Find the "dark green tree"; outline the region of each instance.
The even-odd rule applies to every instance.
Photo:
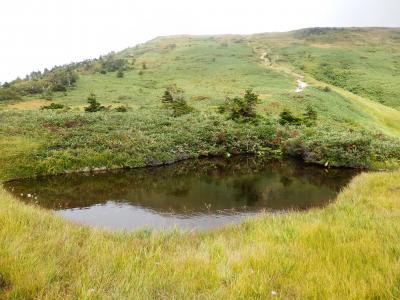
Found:
[[[96,96],[94,93],[91,93],[87,99],[87,101],[89,104],[89,106],[87,107],[85,107],[85,111],[88,112],[96,112],[100,111],[105,110],[105,107],[103,106],[97,101]]]
[[[311,105],[308,105],[306,109],[306,111],[303,115],[304,124],[308,126],[312,126],[316,123],[318,116],[317,112],[315,111]]]
[[[102,70],[106,71],[107,72],[114,72],[120,70],[125,70],[127,66],[128,62],[126,59],[115,58],[115,55],[111,54],[101,58],[101,64]]]
[[[282,125],[300,125],[303,123],[301,118],[297,117],[288,109],[284,109],[280,114],[280,116],[279,123]]]
[[[7,100],[21,100],[22,98],[21,94],[15,89],[11,87],[3,87],[5,86],[4,84],[2,88],[1,86],[0,89],[0,101]]]
[[[167,87],[162,97],[162,101],[166,107],[172,110],[172,115],[173,117],[177,117],[182,115],[187,114],[193,111],[193,108],[188,105],[185,99],[184,95],[184,91],[176,86],[177,85],[172,85],[168,87]]]
[[[66,108],[66,106],[62,104],[52,103],[50,105],[44,106],[41,107],[41,110],[53,110],[62,109]]]
[[[124,73],[122,69],[120,69],[119,71],[118,69],[117,75],[116,73],[117,78],[123,78],[124,77]]]
[[[244,97],[238,97],[231,98],[227,97],[225,102],[219,109],[220,113],[226,112],[229,114],[229,118],[235,120],[239,120],[248,121],[253,119],[257,116],[256,111],[256,106],[260,101],[257,95],[249,88],[245,93]]]

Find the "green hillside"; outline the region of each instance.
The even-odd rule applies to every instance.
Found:
[[[190,158],[249,154],[265,158],[284,159],[289,156],[324,166],[323,173],[331,167],[349,167],[383,171],[360,174],[339,194],[335,202],[322,209],[278,214],[263,213],[240,224],[203,232],[172,230],[161,231],[111,232],[70,223],[39,207],[23,204],[0,186],[0,299],[309,299],[397,299],[400,295],[399,281],[400,268],[399,223],[400,174],[399,170],[400,157],[400,29],[368,28],[311,28],[292,32],[249,35],[160,37],[141,45],[94,59],[29,74],[27,78],[15,80],[0,87],[0,183],[10,179],[60,173],[163,165]]]
[[[191,157],[245,153],[262,154],[274,156],[284,154],[298,156],[310,162],[336,166],[364,167],[394,165],[399,157],[400,113],[399,63],[400,59],[400,29],[329,29],[315,28],[286,33],[272,34],[212,36],[178,36],[157,38],[144,44],[96,59],[60,67],[41,74],[31,74],[27,79],[14,81],[0,88],[0,117],[2,121],[0,146],[3,178],[8,178],[95,168],[133,167],[166,163]],[[257,122],[237,122],[218,112],[226,97],[242,96],[246,89],[252,89],[260,100],[256,107]],[[172,84],[183,90],[186,102],[191,109],[191,113],[175,118],[161,100],[165,89]],[[288,108],[294,116],[301,117],[310,106],[319,117],[313,127],[300,124],[279,125],[279,114]],[[83,110],[91,93],[106,110],[89,114]],[[310,85],[303,91],[296,94],[297,80],[301,78]],[[65,108],[39,110],[52,103]],[[122,112],[117,112],[114,108],[122,108]]]

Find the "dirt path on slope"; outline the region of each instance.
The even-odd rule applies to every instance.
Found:
[[[299,93],[305,90],[309,85],[309,84],[304,81],[304,76],[302,76],[292,71],[290,74],[298,78],[296,81],[297,83],[297,87],[295,90],[296,93]],[[265,66],[266,67],[274,69],[278,69],[275,67],[278,65],[273,65],[272,60],[268,52],[264,51],[263,53],[262,51],[260,58],[263,62]],[[280,70],[282,69],[278,68],[279,71],[282,71]],[[285,71],[285,73],[289,73],[287,72]],[[256,51],[255,48],[254,51]]]
[[[296,72],[295,68],[291,65],[287,64],[281,64],[273,63],[270,57],[266,51],[263,51],[260,57],[265,67],[272,69],[278,72],[283,72],[296,78],[296,81],[298,85],[295,92],[299,93],[305,90],[309,86],[319,86],[323,87],[326,86],[330,87],[332,91],[337,93],[354,103],[362,112],[367,113],[376,124],[370,129],[379,129],[383,132],[391,136],[400,137],[400,111],[371,100],[367,98],[354,94],[349,91],[339,87],[334,86],[318,80],[307,74],[306,75],[302,75]],[[378,125],[379,128],[374,127]],[[257,50],[253,48],[255,52]]]

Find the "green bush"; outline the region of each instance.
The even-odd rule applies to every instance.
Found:
[[[120,70],[125,70],[128,62],[126,59],[115,58],[115,55],[111,54],[105,57],[101,58],[101,62],[102,70],[106,72],[114,72]]]
[[[280,114],[279,124],[284,125],[302,125],[303,123],[303,122],[302,118],[301,118],[294,116],[292,112],[288,109],[284,109]]]
[[[176,86],[177,85],[171,85],[167,87],[162,97],[162,102],[165,104],[170,104],[181,99],[184,99],[184,91]]]
[[[328,86],[325,86],[323,89],[324,92],[330,92],[331,90],[332,89]]]
[[[293,114],[289,109],[284,109],[280,114],[279,124],[284,125],[293,125],[297,126],[301,125],[305,125],[309,127],[315,125],[318,117],[317,112],[313,109],[311,105],[308,105],[306,109],[306,110],[301,117],[298,117]]]
[[[360,131],[348,130],[338,130],[338,128],[333,128],[326,126],[320,128],[314,129],[311,133],[301,132],[294,134],[285,141],[282,146],[286,154],[299,157],[310,163],[314,163],[327,166],[363,168],[368,167],[371,163],[372,154],[374,150],[372,146],[372,138],[370,133]]]
[[[123,78],[124,77],[124,73],[123,70],[118,70],[117,75],[116,73],[117,78]]]
[[[89,104],[89,106],[87,107],[85,107],[85,111],[88,112],[96,112],[101,111],[107,109],[103,106],[98,102],[97,103],[96,95],[93,93],[91,93],[87,99],[87,101]]]
[[[311,126],[315,125],[317,120],[318,116],[317,112],[315,111],[311,105],[308,105],[306,109],[306,111],[303,115],[303,123],[307,126]]]
[[[238,97],[231,98],[227,97],[224,104],[218,108],[221,113],[227,112],[229,115],[229,119],[236,120],[247,121],[254,120],[257,115],[255,110],[256,106],[260,101],[257,94],[253,93],[251,89],[245,91],[244,97]]]
[[[51,83],[46,80],[39,79],[31,80],[20,80],[16,79],[18,80],[13,81],[12,86],[15,90],[17,90],[20,94],[25,95],[42,93],[44,91],[49,87],[51,87]]]
[[[42,94],[42,98],[49,101],[53,100],[53,95],[52,91],[48,90]]]
[[[188,105],[185,99],[184,95],[184,91],[176,86],[177,85],[170,85],[172,86],[167,87],[162,97],[162,101],[164,105],[168,108],[172,110],[172,116],[175,117],[181,116],[189,113],[193,111],[193,108]]]
[[[67,91],[66,87],[64,85],[60,84],[56,84],[52,86],[51,89],[52,92],[63,92]]]
[[[66,106],[62,104],[51,103],[50,105],[44,106],[41,107],[41,110],[51,109],[53,110],[60,109],[64,109]]]
[[[13,88],[6,88],[2,87],[1,89],[0,87],[0,101],[11,100],[21,100],[22,98],[20,93]]]
[[[69,88],[74,87],[79,77],[76,65],[72,64],[67,66],[55,67],[51,70],[46,70],[42,73],[43,72],[32,72],[23,80],[18,78],[9,84],[22,95],[27,95],[40,94],[45,92],[49,90],[53,92],[65,92]]]
[[[186,101],[187,100],[181,99],[177,101],[176,101],[171,105],[172,111],[172,116],[174,117],[178,117],[189,113],[193,111],[193,108],[188,105]]]
[[[49,84],[52,91],[55,92],[64,92],[70,87],[74,86],[77,80],[78,80],[78,76],[77,72],[72,70],[68,68],[58,68],[50,72],[44,77],[45,81]]]

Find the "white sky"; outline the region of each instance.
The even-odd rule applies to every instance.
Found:
[[[94,57],[141,43],[160,35],[189,34],[256,33],[260,32],[285,31],[309,27],[340,26],[375,26],[400,27],[400,0],[248,0],[244,1],[228,0],[110,0],[1,0],[0,11],[0,82],[14,79],[18,76],[22,77],[31,71],[66,63]]]

